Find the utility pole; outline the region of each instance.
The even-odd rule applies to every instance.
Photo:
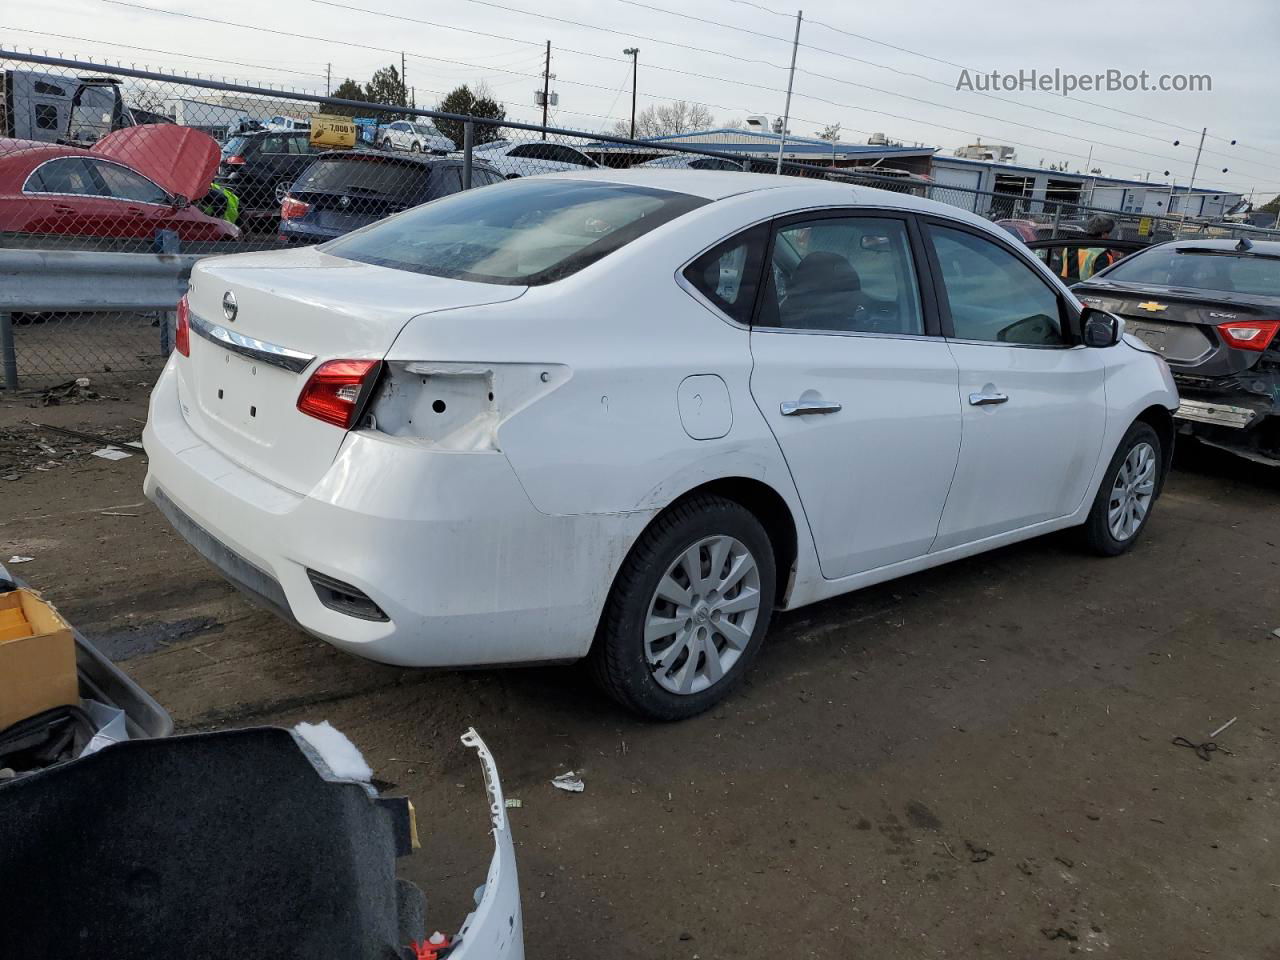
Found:
[[[331,62],[326,64],[326,96],[331,95]]]
[[[633,60],[633,82],[631,112],[630,138],[634,140],[636,136],[636,105],[637,89],[638,67],[638,56],[639,48],[634,47],[624,49],[624,55],[631,56]]]
[[[406,61],[405,54],[402,50],[401,59],[401,64],[400,79],[402,87],[402,101],[406,99],[407,89],[408,91],[406,73]]]
[[[549,87],[550,75],[551,45],[549,39],[546,43],[546,50],[544,70],[544,82],[542,102],[542,132],[541,136],[544,142],[547,138],[548,110],[550,95]]]
[[[776,167],[776,173],[780,175],[782,171],[783,153],[786,138],[795,69],[799,38],[802,20],[802,11],[798,10],[796,24],[785,105],[781,130],[779,134],[779,146]]]
[[[1186,211],[1185,207],[1189,205],[1191,195],[1198,169],[1204,142],[1207,132],[1207,127],[1201,129],[1202,130],[1190,180],[1186,190],[1184,208],[1181,212],[1178,228],[1175,234],[1175,239],[1180,238],[1186,218]]]

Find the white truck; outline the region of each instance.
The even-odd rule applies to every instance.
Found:
[[[0,71],[0,136],[26,140],[69,143],[88,146],[113,130],[135,125],[141,121],[125,103],[117,79],[104,77],[79,77],[16,69]]]

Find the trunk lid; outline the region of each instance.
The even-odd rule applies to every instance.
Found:
[[[382,359],[403,327],[413,318],[425,313],[513,300],[527,288],[446,279],[346,260],[309,247],[296,250],[254,253],[204,260],[193,269],[188,297],[191,315],[190,357],[180,359],[183,414],[196,435],[242,467],[293,492],[306,493],[323,477],[346,435],[342,429],[299,412],[296,406],[299,394],[317,365],[331,359]]]
[[[1228,345],[1221,337],[1217,326],[1231,320],[1280,319],[1280,304],[1270,297],[1186,290],[1098,280],[1075,286],[1072,291],[1086,304],[1120,315],[1125,319],[1126,329],[1162,355],[1174,372],[1204,377],[1230,376],[1248,370],[1274,351],[1243,350]]]

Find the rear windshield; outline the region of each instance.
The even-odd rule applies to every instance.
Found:
[[[1200,251],[1161,246],[1134,255],[1120,262],[1105,275],[1107,280],[1256,296],[1280,296],[1280,258],[1251,254]]]
[[[500,284],[533,285],[547,283],[572,274],[635,239],[708,201],[681,193],[632,185],[585,181],[528,179],[467,191],[425,205],[323,245],[325,252],[348,259],[435,276]]]
[[[221,152],[223,157],[242,155],[247,143],[248,138],[240,136],[229,138],[223,145]]]
[[[317,159],[294,183],[291,193],[323,193],[398,199],[416,199],[424,195],[430,168],[423,164],[406,164],[375,157],[339,157]]]

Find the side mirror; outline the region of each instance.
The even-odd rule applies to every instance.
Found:
[[[1122,319],[1108,312],[1092,307],[1085,307],[1081,315],[1081,334],[1083,343],[1089,347],[1110,347],[1118,343],[1123,333],[1123,323]]]
[[[180,195],[174,195],[172,198],[172,206],[174,210],[180,210],[188,208],[191,204],[190,200],[186,196]]]

